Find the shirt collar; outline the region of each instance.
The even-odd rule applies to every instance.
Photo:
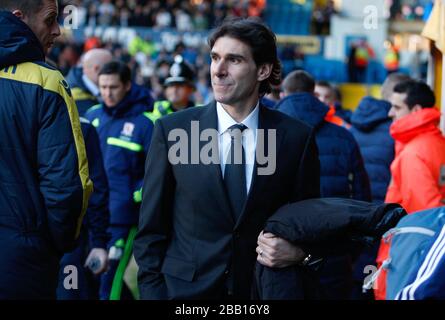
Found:
[[[96,97],[98,97],[100,94],[99,88],[84,74],[82,75],[82,79],[87,89]]]
[[[216,107],[217,105],[218,127],[218,131],[220,135],[226,132],[228,128],[238,123],[230,116],[230,114],[222,107],[221,103],[217,102]],[[245,125],[248,128],[254,130],[255,133],[258,128],[259,110],[259,102],[257,102],[256,106],[250,113],[241,123]]]

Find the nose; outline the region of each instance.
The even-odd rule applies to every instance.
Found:
[[[104,98],[107,98],[111,96],[111,90],[104,88],[106,89],[102,89],[102,94]]]
[[[212,67],[214,74],[218,77],[222,77],[226,75],[227,73],[226,63],[223,60],[223,59],[218,60],[220,61],[212,62]]]
[[[58,23],[56,22],[58,21],[56,21],[53,26],[52,31],[52,35],[55,37],[57,37],[61,35],[60,27]]]
[[[395,116],[394,108],[392,107],[391,107],[388,113],[388,117],[393,119]]]

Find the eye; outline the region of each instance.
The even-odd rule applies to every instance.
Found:
[[[51,26],[54,22],[55,24],[56,18],[57,17],[49,17],[51,18],[47,18],[45,21],[45,23],[49,26]]]

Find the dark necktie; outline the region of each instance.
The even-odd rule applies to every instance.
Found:
[[[235,222],[241,214],[246,198],[247,193],[246,189],[245,160],[244,149],[242,145],[242,133],[247,127],[242,124],[237,124],[230,127],[228,130],[231,136],[231,141],[229,153],[226,162],[224,170],[224,181],[234,216]]]

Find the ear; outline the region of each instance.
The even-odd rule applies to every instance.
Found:
[[[422,109],[422,107],[420,105],[416,104],[411,110],[411,112],[416,112]]]
[[[126,92],[129,92],[131,90],[132,82],[130,81],[126,84],[125,88]]]
[[[268,78],[270,75],[272,71],[273,65],[271,64],[263,64],[259,67],[258,71],[257,76],[258,74],[258,81],[262,81]]]
[[[22,11],[17,9],[15,10],[13,10],[12,13],[14,15],[21,20],[25,19],[24,18],[24,15]]]

